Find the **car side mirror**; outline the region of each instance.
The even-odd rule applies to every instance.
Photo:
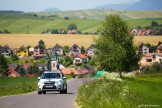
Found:
[[[38,77],[38,80],[40,80],[40,77]]]
[[[63,77],[63,79],[66,79],[66,77]]]

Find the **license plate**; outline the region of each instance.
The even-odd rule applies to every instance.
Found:
[[[52,88],[54,86],[45,86],[48,88]]]

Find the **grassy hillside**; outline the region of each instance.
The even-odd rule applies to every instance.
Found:
[[[92,33],[97,31],[97,30],[101,25],[103,20],[99,20],[99,19],[103,19],[105,16],[106,15],[112,13],[117,13],[122,16],[121,17],[125,18],[128,23],[129,26],[133,28],[137,26],[142,26],[142,27],[146,26],[150,26],[151,22],[154,21],[159,22],[157,23],[162,24],[162,11],[117,11],[113,10],[109,11],[105,10],[86,10],[82,11],[69,11],[57,12],[35,13],[39,16],[33,16],[35,15],[30,13],[16,14],[0,14],[0,31],[2,31],[5,29],[6,29],[10,32],[16,34],[25,34],[27,33],[27,29],[30,34],[40,34],[48,29],[62,29],[62,28],[66,30],[68,25],[72,23],[76,24],[78,26],[78,30],[79,30],[84,33],[84,32],[88,32]],[[65,16],[69,16],[70,18],[69,20],[65,20],[63,17]],[[55,17],[55,16],[57,13],[58,17]],[[137,19],[139,18],[145,18],[143,19]]]
[[[32,47],[37,45],[39,40],[43,39],[47,48],[52,47],[57,43],[63,46],[66,45],[71,46],[76,43],[77,44],[80,46],[84,46],[85,48],[89,47],[93,42],[94,44],[94,38],[98,38],[98,36],[90,35],[53,35],[35,34],[5,34],[1,34],[0,37],[0,44],[3,45],[8,45],[12,48],[18,48],[23,45],[26,46],[31,45]],[[162,41],[162,36],[136,36],[134,39],[135,44],[137,45],[143,42],[144,43],[149,43],[153,45],[158,45],[156,44],[160,41]]]
[[[79,10],[75,11],[68,11],[52,12],[45,12],[47,13],[41,12],[39,12],[36,14],[44,16],[57,15],[61,17],[68,16],[68,17],[79,18],[97,19],[102,20],[104,19],[105,15],[110,14],[118,14],[122,16],[123,18],[128,19],[135,19],[150,18],[162,18],[162,11],[144,11],[140,10],[142,11],[124,10],[119,10],[121,11],[117,10]]]
[[[29,28],[29,33],[35,33],[39,34],[44,31],[48,29],[59,29],[64,28],[62,29],[67,29],[67,26],[72,23],[77,24],[79,30],[83,32],[95,32],[99,26],[100,22],[99,20],[80,19],[75,19],[63,20],[65,19],[58,17],[60,18],[52,17],[36,17],[31,15],[21,14],[0,14],[0,30],[7,29],[12,33],[27,33],[27,24]]]

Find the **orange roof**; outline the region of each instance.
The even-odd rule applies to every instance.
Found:
[[[76,68],[63,68],[62,71],[63,74],[71,74],[73,71],[75,75],[77,75],[82,74],[82,73],[76,70],[74,69]]]
[[[75,55],[81,58],[87,58],[85,55],[81,54],[77,54]]]

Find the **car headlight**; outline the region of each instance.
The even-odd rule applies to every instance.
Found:
[[[39,80],[38,85],[43,85],[45,83],[40,81]]]
[[[56,81],[55,83],[59,85],[61,85],[61,81]]]

